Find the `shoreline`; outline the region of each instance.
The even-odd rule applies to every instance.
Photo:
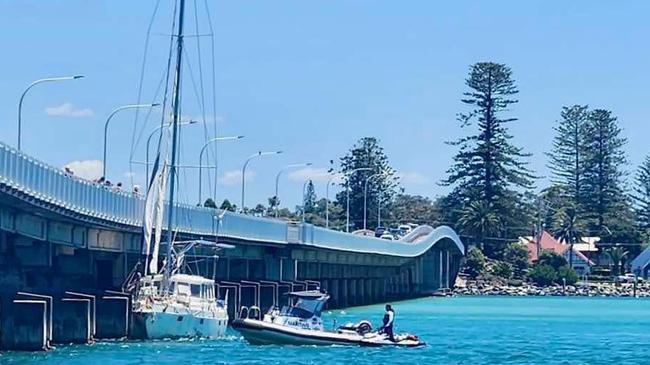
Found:
[[[637,284],[636,293],[634,293],[634,284],[596,283],[579,283],[575,285],[568,285],[564,287],[560,285],[541,287],[528,283],[523,283],[520,285],[511,285],[496,283],[472,282],[467,282],[465,286],[454,288],[454,295],[463,296],[571,296],[594,297],[627,297],[650,298],[650,284],[644,283]]]

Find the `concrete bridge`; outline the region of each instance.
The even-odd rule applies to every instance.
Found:
[[[118,334],[128,329],[128,316],[122,313],[128,306],[128,297],[119,292],[120,286],[140,256],[141,226],[144,203],[141,197],[75,177],[0,143],[0,294],[2,301],[0,308],[0,347],[20,348],[6,331],[35,324],[20,324],[21,316],[14,315],[24,309],[38,314],[29,319],[44,325],[45,337],[38,329],[36,338],[57,342],[56,329],[57,306],[73,312],[88,318],[83,327],[91,330],[77,329],[82,342],[101,333]],[[332,295],[330,307],[345,307],[422,296],[439,289],[453,286],[464,251],[464,246],[454,231],[448,227],[423,227],[402,241],[391,241],[349,234],[301,223],[254,217],[179,203],[176,210],[176,227],[181,239],[199,238],[233,244],[235,249],[224,251],[218,259],[197,251],[195,267],[204,275],[215,279],[223,296],[227,290],[232,316],[240,305],[257,305],[264,309],[279,302],[283,291],[320,287]],[[103,321],[108,324],[102,329],[96,327]],[[117,325],[114,317],[102,318],[117,313]]]

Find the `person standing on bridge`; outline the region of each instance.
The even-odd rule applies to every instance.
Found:
[[[393,343],[395,341],[393,329],[395,314],[394,310],[390,304],[386,304],[385,309],[385,313],[383,319],[383,324],[380,329],[380,333],[385,333]]]

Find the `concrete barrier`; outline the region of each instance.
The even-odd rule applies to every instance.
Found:
[[[66,344],[72,343],[79,344],[83,344],[92,342],[91,305],[91,300],[86,298],[63,298],[55,303],[53,317],[53,343]]]
[[[70,291],[66,291],[64,294],[71,298],[84,299],[89,300],[90,306],[89,304],[90,316],[90,331],[91,339],[95,338],[97,326],[96,325],[96,296],[84,293],[74,292]]]
[[[48,302],[45,300],[29,300],[17,299],[10,303],[6,303],[2,309],[2,319],[0,327],[0,348],[4,350],[37,351],[43,351],[49,349],[48,336],[49,331],[48,320]]]
[[[96,339],[113,339],[124,338],[128,336],[129,328],[129,298],[124,296],[103,296],[98,298],[96,303],[97,307],[96,318]]]

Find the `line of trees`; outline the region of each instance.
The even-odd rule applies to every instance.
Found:
[[[325,206],[329,205],[329,228],[345,230],[348,189],[351,230],[363,228],[365,190],[367,185],[366,213],[368,229],[375,229],[379,223],[377,217],[378,207],[382,210],[382,225],[396,225],[400,223],[447,224],[459,231],[465,242],[477,246],[488,258],[502,260],[512,249],[508,246],[517,236],[530,235],[545,229],[563,241],[573,245],[585,236],[600,236],[602,242],[629,244],[647,241],[650,236],[650,155],[639,167],[632,182],[628,177],[628,161],[624,149],[627,142],[615,114],[609,110],[578,104],[561,107],[554,129],[555,135],[547,153],[550,185],[540,188],[541,177],[529,167],[530,154],[515,144],[509,126],[517,121],[516,112],[518,89],[512,71],[507,65],[493,62],[480,62],[470,66],[461,103],[465,108],[456,117],[465,136],[447,143],[457,149],[451,164],[440,184],[451,189],[448,194],[434,200],[425,197],[406,194],[400,186],[399,179],[378,139],[371,137],[360,138],[336,164],[332,161],[331,173],[339,173],[342,177],[338,182],[340,189],[332,201],[317,197],[313,182],[308,183],[304,208],[306,221],[325,226]],[[278,201],[272,196],[267,205],[259,204],[246,212],[262,215],[273,215]],[[300,220],[303,206],[293,209],[279,208],[279,217]],[[625,248],[628,253],[635,254],[640,249],[639,244]],[[221,205],[222,209],[237,210],[227,199]]]
[[[549,185],[536,194],[532,191],[540,178],[528,168],[528,153],[513,144],[508,124],[518,120],[513,115],[518,91],[510,68],[502,63],[481,62],[471,66],[466,83],[468,90],[461,101],[469,109],[458,117],[461,128],[470,130],[465,136],[449,144],[459,148],[452,165],[441,184],[452,188],[451,193],[441,199],[443,221],[454,222],[457,229],[467,236],[491,258],[502,259],[509,238],[524,234],[530,235],[544,228],[571,246],[585,236],[600,236],[602,242],[629,244],[627,250],[636,253],[640,248],[639,243],[647,240],[650,226],[650,156],[645,160],[637,172],[633,189],[627,188],[628,162],[624,149],[627,142],[616,117],[612,111],[578,104],[562,107],[559,119],[554,127],[555,137],[548,153],[548,166],[551,172]]]

